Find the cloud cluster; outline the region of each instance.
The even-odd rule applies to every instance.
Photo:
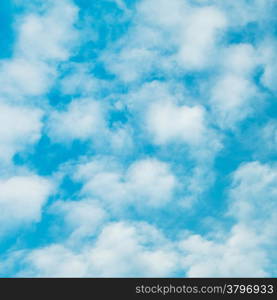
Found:
[[[26,225],[33,222],[39,222],[41,218],[43,207],[53,191],[53,184],[48,180],[33,174],[26,175],[16,176],[5,178],[0,178],[0,189],[1,191],[0,198],[1,218],[0,216],[1,234],[5,234],[5,230],[9,230],[20,225]]]
[[[50,276],[61,277],[76,277],[98,276],[103,277],[118,276],[116,277],[165,276],[174,272],[176,265],[176,259],[172,250],[168,242],[157,229],[147,224],[141,223],[135,223],[117,222],[108,224],[104,227],[97,239],[93,242],[88,243],[85,247],[80,250],[71,250],[62,245],[54,245],[41,249],[34,250],[23,257],[23,267],[19,275],[22,276],[33,276],[46,277]]]
[[[53,190],[52,183],[47,179],[15,166],[13,159],[16,153],[29,150],[39,141],[43,134],[42,132],[46,103],[44,99],[56,77],[59,63],[69,58],[71,49],[76,42],[77,32],[74,27],[79,10],[69,1],[48,1],[41,5],[35,6],[34,11],[29,11],[16,21],[16,39],[12,57],[0,61],[0,83],[2,87],[0,94],[0,120],[1,124],[0,135],[0,163],[1,171],[0,175],[1,189],[0,198],[2,214],[1,219],[1,235],[11,228],[34,222],[39,222],[42,214],[42,208],[47,201]]]
[[[13,52],[11,58],[0,59],[0,228],[0,238],[4,240],[9,232],[14,242],[13,249],[8,246],[0,256],[0,274],[14,276],[57,277],[107,277],[170,276],[211,277],[272,276],[276,269],[276,221],[277,173],[276,164],[277,128],[275,119],[277,66],[275,56],[277,47],[274,16],[277,6],[274,0],[235,1],[203,0],[188,1],[178,0],[142,0],[136,1],[106,0],[99,6],[92,2],[85,5],[68,0],[35,0],[30,2],[16,1],[22,7],[15,19]],[[45,241],[36,240],[30,243],[27,237],[32,226],[34,235],[45,232]],[[20,229],[22,233],[20,242],[15,235]],[[43,172],[45,165],[49,171],[49,177]],[[114,22],[113,13],[120,19]]]
[[[80,165],[74,176],[76,180],[81,180],[84,184],[81,194],[97,198],[104,202],[113,209],[121,211],[125,204],[135,204],[142,207],[147,206],[159,207],[164,205],[173,199],[175,190],[177,189],[178,181],[166,163],[153,159],[145,159],[139,160],[130,165],[127,170],[111,158],[99,157],[87,163]]]

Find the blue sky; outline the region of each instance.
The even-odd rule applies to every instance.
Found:
[[[276,277],[276,219],[277,178],[276,155],[277,140],[276,99],[277,3],[273,0],[234,1],[204,0],[81,0],[42,1],[5,0],[0,2],[0,123],[0,277],[203,277]]]

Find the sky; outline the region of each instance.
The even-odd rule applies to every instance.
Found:
[[[277,119],[277,59],[277,2],[273,0],[92,0],[0,0],[0,277],[275,277],[277,268],[276,250],[277,246]]]

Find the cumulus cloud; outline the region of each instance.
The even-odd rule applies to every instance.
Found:
[[[258,93],[255,85],[248,80],[242,77],[233,76],[232,74],[222,76],[216,83],[212,91],[211,101],[213,110],[218,116],[218,123],[224,128],[231,128],[238,122],[243,120],[250,113],[252,109],[250,101],[256,101]]]
[[[215,81],[215,83],[211,90],[211,100],[210,98],[211,108],[216,115],[216,119],[219,125],[224,128],[233,128],[239,122],[245,119],[248,115],[252,113],[254,108],[261,98],[261,94],[253,81],[253,74],[255,70],[261,62],[258,56],[258,51],[249,44],[239,44],[225,49],[223,56],[222,73]]]
[[[263,277],[270,275],[265,270],[265,266],[267,266],[268,262],[265,252],[261,246],[259,238],[255,232],[251,231],[251,229],[241,226],[235,226],[226,240],[220,241],[206,239],[198,235],[192,235],[180,243],[180,249],[184,251],[182,263],[183,267],[187,270],[186,275],[189,277]]]
[[[125,204],[130,204],[135,203],[140,207],[146,206],[159,207],[164,205],[171,200],[178,185],[178,181],[166,163],[150,158],[136,161],[127,168],[126,172],[121,165],[109,158],[99,158],[87,163],[79,166],[77,172],[74,177],[78,180],[82,180],[84,184],[82,191],[83,194],[98,198],[105,202],[116,210],[121,210]]]
[[[50,112],[46,124],[46,132],[53,142],[62,143],[69,145],[74,141],[77,140],[84,142],[88,142],[91,148],[97,149],[98,153],[107,153],[122,156],[126,155],[134,149],[133,132],[132,128],[127,124],[123,124],[119,122],[115,122],[111,126],[109,118],[109,114],[111,111],[120,112],[120,109],[99,101],[97,101],[91,98],[78,98],[73,100],[66,106]]]
[[[78,16],[78,9],[69,1],[66,0],[62,1],[48,1],[41,13],[27,13],[17,24],[18,28],[17,33],[18,37],[14,49],[14,53],[12,58],[0,62],[0,82],[2,87],[1,92],[9,101],[22,100],[24,97],[37,96],[45,94],[53,83],[53,79],[57,76],[57,64],[69,58],[73,46],[75,46],[78,30],[74,29],[74,24],[77,20]]]
[[[15,23],[15,38],[12,57],[0,60],[0,166],[0,219],[2,234],[35,223],[40,233],[41,225],[49,240],[33,249],[27,240],[25,249],[11,250],[5,259],[0,258],[1,270],[7,268],[16,276],[100,277],[173,276],[177,274],[192,277],[212,277],[271,276],[275,270],[276,228],[276,165],[273,161],[276,145],[276,125],[274,120],[276,84],[276,38],[273,30],[276,4],[274,0],[233,1],[205,0],[186,1],[180,0],[142,0],[135,3],[119,0],[106,1],[107,10],[91,2],[92,9],[69,0],[37,0],[26,3],[20,0],[24,8]],[[35,174],[45,162],[51,168],[60,170],[52,179]],[[69,150],[69,160],[57,167],[55,148]],[[39,145],[28,159],[17,162],[15,155],[33,148],[40,139]],[[212,220],[216,215],[215,228],[207,229],[205,234],[198,229],[208,217]],[[54,150],[49,161],[38,162],[36,152]],[[89,36],[88,31],[80,26],[90,21],[99,35]],[[54,192],[54,181],[59,182],[60,188],[49,206],[47,200]],[[81,159],[75,151],[75,144],[84,145],[85,155]],[[167,228],[163,223],[165,216],[174,219],[174,228]],[[122,16],[119,27],[113,23],[112,12]],[[249,140],[254,141],[257,136],[262,146],[250,145]],[[39,224],[43,215],[49,227]],[[29,162],[34,170],[27,172]],[[150,223],[140,222],[140,218]]]
[[[103,88],[108,84],[103,81],[94,77],[90,70],[91,65],[84,63],[69,63],[65,69],[66,76],[65,74],[63,78],[60,78],[59,85],[60,85],[60,89],[63,95],[76,95],[84,97],[91,97],[95,93]]]
[[[65,60],[69,57],[72,46],[76,40],[78,32],[74,27],[74,23],[77,19],[78,15],[78,9],[71,1],[63,0],[58,2],[54,1],[48,1],[46,9],[44,10],[42,14],[31,14],[23,17],[21,21],[18,34],[19,36],[16,48],[17,53],[26,58],[31,60],[39,60],[43,61],[48,60]]]
[[[18,275],[42,277],[52,276],[59,277],[87,277],[85,276],[93,277],[97,276],[106,277],[118,276],[116,277],[162,276],[175,272],[176,258],[167,241],[159,231],[154,227],[144,223],[136,223],[118,222],[106,225],[95,242],[92,242],[80,250],[72,250],[61,245],[53,245],[30,252],[23,256],[23,269]],[[146,246],[151,244],[151,248]]]
[[[2,163],[9,164],[15,154],[19,151],[23,151],[29,146],[31,146],[39,140],[41,135],[42,122],[42,118],[43,114],[41,110],[37,109],[30,108],[23,106],[12,106],[4,103],[0,103],[0,121],[1,125],[0,130],[0,160]]]
[[[194,277],[266,277],[272,275],[269,270],[271,264],[274,264],[274,258],[273,249],[276,248],[276,205],[275,201],[276,197],[276,168],[256,162],[249,162],[239,167],[233,174],[233,185],[229,192],[229,208],[227,211],[228,215],[233,217],[236,223],[229,231],[217,232],[214,237],[205,238],[199,235],[190,235],[180,243],[180,248],[183,253],[183,266],[187,271],[187,276]]]
[[[189,144],[196,144],[201,143],[201,140],[204,139],[205,128],[204,121],[204,111],[202,107],[198,106],[193,107],[185,106],[178,107],[171,103],[162,102],[160,103],[156,103],[150,106],[147,120],[148,130],[153,134],[155,142],[159,144],[163,144],[172,141],[183,141]]]
[[[92,139],[96,136],[100,136],[105,131],[105,127],[104,112],[102,108],[100,103],[95,101],[91,99],[76,99],[71,102],[65,110],[57,111],[52,111],[52,112],[49,118],[48,129],[49,134],[54,140],[63,142],[68,140],[71,141],[75,139],[85,140]]]
[[[204,69],[213,65],[218,51],[218,46],[221,41],[221,37],[227,25],[227,21],[224,11],[217,7],[212,5],[206,6],[194,6],[179,0],[166,1],[149,0],[139,2],[133,24],[126,35],[114,46],[113,50],[103,55],[103,59],[107,68],[125,82],[131,82],[138,81],[143,77],[147,77],[149,73],[157,71],[165,75],[168,73],[173,74],[179,69],[179,72],[190,71],[196,71]]]
[[[33,174],[28,175],[21,175],[5,178],[6,177],[0,179],[0,199],[1,215],[0,219],[1,227],[1,234],[5,234],[5,231],[18,226],[40,221],[43,207],[47,201],[48,198],[53,190],[53,184],[48,180]]]
[[[226,19],[223,12],[221,12],[218,8],[214,7],[205,7],[192,10],[188,17],[183,26],[184,31],[180,49],[178,55],[178,57],[185,68],[194,70],[201,69],[205,67],[213,62],[213,58],[217,49],[216,46],[216,42],[221,31],[225,28],[226,24]]]
[[[71,243],[75,243],[82,239],[82,238],[86,238],[96,233],[99,228],[107,218],[107,213],[103,208],[98,201],[93,200],[88,198],[89,199],[83,199],[76,201],[57,201],[51,206],[50,211],[58,217],[63,219],[64,224],[63,229],[65,225],[70,234],[70,239]]]
[[[232,204],[230,209],[230,213],[243,222],[248,222],[252,220],[257,223],[259,220],[266,221],[269,216],[275,211],[276,207],[275,201],[277,193],[276,183],[277,175],[277,169],[273,166],[264,165],[256,161],[244,164],[236,171],[234,175],[233,186],[231,192]]]
[[[116,222],[105,225],[96,239],[87,242],[80,247],[77,243],[53,244],[43,248],[13,253],[14,263],[18,263],[18,257],[20,257],[20,271],[16,276],[55,276],[62,277],[75,276],[79,277],[92,276],[108,277],[169,276],[177,272],[189,277],[263,277],[271,275],[270,266],[274,258],[276,228],[274,202],[277,194],[273,184],[276,180],[276,169],[256,162],[251,162],[238,168],[233,175],[233,186],[229,191],[230,208],[228,214],[234,218],[235,223],[229,230],[224,228],[219,232],[209,232],[209,236],[203,236],[189,232],[184,233],[186,237],[173,241],[167,239],[157,228],[145,223]],[[94,201],[88,199],[79,201],[56,203],[56,208],[65,214],[65,220],[76,230],[95,231],[95,224],[102,218],[98,207]],[[246,204],[247,209],[238,209],[236,205]],[[261,200],[266,201],[261,210]],[[253,195],[251,193],[252,187],[256,187]],[[249,196],[256,197],[252,203]],[[257,172],[253,173],[253,167]],[[93,215],[98,217],[92,219]],[[94,166],[95,171],[98,166]]]

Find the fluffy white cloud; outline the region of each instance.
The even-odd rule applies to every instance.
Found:
[[[260,57],[259,59],[258,51],[250,44],[246,44],[241,43],[226,47],[223,52],[224,57],[222,62],[224,70],[229,72],[234,75],[246,77],[251,75],[260,62]]]
[[[154,0],[138,2],[136,13],[133,24],[125,36],[115,44],[113,48],[104,55],[103,59],[108,69],[122,80],[129,83],[138,80],[154,71],[162,71],[163,74],[174,73],[178,70],[200,70],[213,65],[218,51],[218,47],[222,33],[225,29],[227,22],[224,12],[215,6],[195,6],[189,3],[179,0],[166,1]]]
[[[257,67],[261,62],[258,56],[258,51],[248,44],[239,44],[234,46],[230,46],[222,51],[222,57],[221,74],[216,79],[212,88],[211,87],[210,103],[212,111],[215,116],[215,121],[223,128],[233,128],[239,122],[243,120],[251,113],[261,97],[261,94],[253,81],[253,73]]]
[[[148,205],[159,206],[171,200],[174,193],[174,190],[177,186],[177,180],[173,174],[171,173],[169,165],[166,164],[155,159],[144,159],[136,162],[130,166],[128,170],[125,178],[127,179],[129,184],[130,193],[138,202],[141,199],[146,199]]]
[[[17,273],[17,277],[58,277],[83,277],[88,276],[87,271],[88,262],[85,261],[82,255],[76,254],[70,250],[61,245],[52,245],[41,249],[33,250],[24,257],[22,252],[20,253],[21,263],[24,258],[24,263],[28,265],[18,274]],[[13,263],[17,263],[17,259],[15,259]]]
[[[180,61],[186,69],[202,69],[213,62],[213,58],[217,49],[217,40],[220,35],[220,30],[222,31],[226,25],[226,19],[223,12],[221,12],[217,7],[206,6],[208,7],[194,8],[189,15],[184,18],[183,33],[182,32],[183,37],[178,55]]]
[[[12,101],[16,99],[26,95],[30,96],[34,96],[39,95],[47,91],[48,88],[51,81],[51,76],[55,76],[55,71],[45,64],[39,61],[30,62],[24,58],[15,58],[9,61],[5,61],[0,64],[0,82],[2,87],[1,94],[7,95],[11,95],[16,98],[10,100]]]
[[[205,109],[203,104],[196,104],[197,100],[190,96],[185,88],[176,83],[169,81],[170,82],[152,81],[154,82],[144,84],[127,95],[123,100],[135,116],[136,126],[144,132],[144,136],[148,141],[161,147],[171,147],[171,145],[178,146],[179,150],[184,152],[186,159],[194,161],[195,168],[187,171],[185,161],[183,165],[184,169],[182,178],[184,197],[184,205],[189,206],[199,198],[204,190],[205,190],[212,184],[214,177],[212,166],[215,155],[221,148],[221,137],[215,129],[211,128],[212,123],[209,117],[209,112]]]
[[[251,162],[242,165],[234,174],[233,185],[231,192],[232,203],[230,209],[230,213],[241,221],[244,222],[248,222],[253,221],[258,222],[259,220],[263,222],[269,218],[276,209],[276,205],[277,189],[276,185],[277,177],[277,171],[276,167],[262,164],[258,162]]]
[[[206,2],[215,4],[225,11],[232,26],[236,28],[242,28],[246,25],[252,22],[255,22],[263,24],[269,19],[267,18],[274,17],[274,13],[271,13],[275,10],[276,2],[273,0],[254,0],[250,2],[247,0],[237,1],[227,0],[223,1],[213,0],[207,0]],[[200,3],[204,1],[199,0]]]
[[[116,60],[114,54],[108,54],[102,59],[105,59],[107,65],[111,72],[117,74],[119,78],[125,82],[131,82],[137,80],[148,72],[150,72],[154,65],[154,62],[157,57],[154,53],[147,49],[135,48],[127,48],[120,51],[120,53],[116,55]]]
[[[252,110],[252,105],[251,101],[256,102],[258,93],[256,86],[250,81],[242,77],[235,76],[231,74],[227,74],[219,78],[214,87],[212,91],[211,100],[211,106],[213,111],[216,115],[216,122],[218,122],[221,127],[226,128],[232,128],[238,122],[243,120]]]
[[[64,142],[69,141],[76,139],[84,140],[91,139],[97,135],[98,136],[103,135],[106,129],[105,127],[104,112],[102,108],[100,103],[91,99],[77,99],[72,101],[64,111],[52,111],[48,123],[48,134],[55,140]]]
[[[39,7],[43,9],[41,13],[30,13],[23,16],[17,23],[17,30],[18,38],[14,50],[14,54],[11,59],[0,62],[0,83],[2,87],[1,92],[9,101],[14,101],[29,96],[38,96],[44,94],[48,90],[57,74],[57,64],[61,61],[67,60],[71,53],[72,49],[76,44],[76,38],[78,34],[78,30],[74,28],[74,24],[77,20],[78,16],[78,11],[75,5],[69,0],[64,0],[60,1],[48,1]]]
[[[228,215],[235,219],[236,223],[229,232],[216,232],[214,237],[205,238],[198,235],[190,235],[180,243],[180,248],[183,253],[183,266],[187,271],[187,275],[191,277],[244,277],[263,277],[272,275],[269,270],[274,261],[274,249],[276,249],[277,224],[276,223],[276,201],[277,191],[276,187],[277,173],[276,168],[256,162],[250,162],[239,167],[233,174],[233,186],[229,192],[229,202]]]
[[[203,236],[189,233],[181,240],[169,241],[155,227],[142,223],[119,222],[104,224],[111,218],[119,219],[144,210],[163,209],[174,202],[178,206],[183,199],[185,207],[201,197],[212,184],[214,175],[213,162],[221,146],[220,133],[234,128],[258,107],[261,96],[256,79],[271,93],[276,91],[275,41],[270,40],[263,42],[255,41],[255,46],[245,43],[228,45],[229,33],[243,32],[248,25],[267,26],[262,24],[265,20],[269,25],[275,0],[232,1],[204,0],[187,1],[179,0],[142,0],[137,3],[130,29],[120,40],[110,45],[100,59],[109,71],[117,76],[109,82],[91,77],[93,66],[80,63],[68,63],[57,86],[64,95],[78,97],[66,106],[50,111],[46,131],[54,142],[69,143],[76,139],[90,142],[90,146],[100,155],[80,162],[69,177],[82,185],[78,199],[56,201],[48,212],[56,214],[59,220],[55,226],[63,231],[64,244],[52,243],[47,247],[17,253],[16,269],[21,268],[20,276],[172,276],[176,270],[187,276],[257,276],[270,276],[276,247],[276,187],[277,175],[276,166],[257,162],[244,163],[234,172],[228,196],[228,208],[225,217],[231,218],[236,224],[223,230],[224,220],[220,229]],[[0,61],[0,95],[6,104],[0,104],[0,163],[9,163],[15,154],[36,143],[40,137],[43,113],[40,109],[10,105],[19,99],[38,103],[58,77],[61,62],[67,62],[78,43],[79,33],[74,24],[78,19],[78,9],[71,0],[39,0],[27,5],[42,5],[17,22],[17,39],[13,58]],[[39,221],[45,204],[53,189],[50,180],[31,174],[20,174],[19,169],[11,176],[0,170],[0,220],[2,230]],[[169,164],[155,158],[142,158],[131,163],[136,153],[136,137],[141,148],[153,144],[153,152],[165,160],[172,156],[179,179],[173,173]],[[261,132],[267,147],[274,151],[276,147],[276,123],[270,122]],[[125,108],[128,113],[127,125],[113,119],[113,112],[125,113]],[[131,14],[123,0],[112,0],[121,9]],[[254,77],[259,66],[265,68],[261,78]],[[103,95],[99,91],[110,94],[97,102],[91,97]],[[174,153],[165,153],[177,148],[176,163]],[[128,93],[121,93],[122,81]],[[149,82],[154,77],[162,80]],[[118,162],[124,156],[124,163]]]
[[[167,0],[156,1],[158,0],[151,0],[149,1],[141,1],[137,6],[139,17],[141,18],[140,22],[144,22],[147,24],[154,24],[162,28],[166,27],[170,29],[175,28],[181,24],[184,20],[184,15],[189,8],[186,2],[179,0],[165,1]],[[152,13],[156,10],[156,14]],[[156,8],[159,7],[159,9]]]
[[[85,63],[68,63],[65,69],[66,75],[60,79],[59,83],[61,91],[64,95],[81,95],[81,97],[91,97],[94,92],[98,91],[102,88],[105,88],[107,83],[96,78],[90,72],[90,65]]]
[[[234,226],[230,234],[227,238],[221,237],[221,241],[206,239],[198,235],[191,235],[180,243],[180,248],[183,253],[182,265],[186,270],[186,275],[189,277],[262,277],[270,275],[265,271],[265,267],[269,264],[265,252],[261,246],[259,238],[256,233],[247,227],[239,226]]]
[[[111,159],[103,159],[97,158],[86,164],[80,165],[76,173],[75,178],[84,182],[82,193],[94,197],[99,198],[104,201],[114,209],[119,210],[123,208],[124,204],[130,204],[135,203],[138,207],[142,207],[146,205],[155,207],[162,206],[173,198],[175,189],[177,188],[178,182],[174,175],[171,173],[170,168],[166,163],[153,159],[145,159],[134,162],[126,171]]]
[[[111,277],[115,276],[119,277],[160,276],[165,276],[174,272],[176,267],[176,256],[161,233],[154,227],[144,223],[130,223],[119,222],[106,225],[96,241],[88,244],[84,248],[76,250],[72,250],[61,245],[53,245],[40,249],[34,250],[26,254],[22,261],[26,266],[19,274],[19,276],[32,276],[45,277],[49,276],[60,277],[67,277],[74,276],[81,277],[90,276]]]
[[[30,60],[43,60],[41,61],[50,60],[65,60],[69,57],[72,46],[75,43],[78,36],[78,32],[74,27],[74,23],[77,19],[78,15],[78,8],[69,0],[62,0],[60,1],[48,1],[46,8],[42,14],[31,14],[26,16],[21,20],[18,34],[19,36],[16,48],[17,53]]]
[[[83,199],[76,201],[58,201],[53,204],[50,211],[59,217],[63,219],[64,224],[70,232],[70,237],[71,243],[75,243],[82,238],[87,237],[94,234],[98,230],[100,225],[107,219],[107,215],[105,211],[102,207],[97,201],[90,199]],[[63,228],[64,231],[64,225]]]
[[[272,167],[255,162],[251,162],[240,167],[233,175],[233,187],[229,192],[230,208],[228,212],[236,221],[229,231],[225,230],[210,232],[208,237],[186,232],[185,237],[173,242],[166,239],[163,234],[154,227],[144,223],[134,223],[118,222],[105,225],[96,238],[81,245],[70,240],[64,244],[53,244],[47,247],[19,253],[15,253],[14,264],[20,259],[21,269],[17,276],[55,276],[62,277],[75,276],[79,277],[90,276],[110,277],[163,276],[172,276],[176,272],[183,272],[184,276],[193,277],[260,277],[271,276],[270,268],[276,247],[276,209],[274,201],[276,197],[276,189],[274,185],[276,181],[276,170]],[[62,202],[57,203],[56,208],[64,214],[66,223],[77,230],[85,230],[87,235],[90,227],[94,233],[96,223],[102,222],[98,204],[91,200],[85,199],[80,201]],[[95,172],[103,167],[99,162],[94,165],[84,167],[83,174]],[[97,215],[99,219],[91,217]]]
[[[93,265],[97,274],[104,277],[111,276],[130,276],[134,277],[139,276],[163,276],[166,274],[170,274],[175,268],[176,258],[167,242],[160,232],[155,227],[142,223],[129,224],[123,223],[116,223],[107,226],[102,232],[98,239],[94,248],[89,254],[90,261],[93,261]]]
[[[53,190],[53,184],[49,180],[35,175],[32,174],[28,175],[20,175],[7,178],[0,178],[0,202],[1,214],[0,218],[1,228],[1,234],[5,234],[5,230],[30,223],[39,221],[41,217],[43,207],[47,200]]]
[[[144,114],[139,120],[144,117],[145,113],[149,108],[149,106],[158,102],[162,101],[169,102],[173,104],[179,104],[181,105],[184,101],[184,97],[186,94],[185,88],[181,85],[174,82],[166,82],[154,80],[154,81],[143,83],[139,88],[134,90],[129,93],[122,99],[127,105],[130,110],[134,113]]]
[[[154,141],[158,144],[164,144],[173,141],[183,141],[189,144],[199,144],[205,137],[204,135],[206,130],[204,120],[204,109],[200,106],[188,107],[190,106],[177,106],[170,102],[165,102],[161,101],[160,103],[156,103],[150,106],[147,118],[147,124],[148,130],[152,133],[154,137]]]
[[[21,151],[38,141],[41,135],[42,120],[42,111],[38,109],[31,108],[19,106],[11,106],[0,102],[0,124],[1,122],[0,131],[0,162],[5,163],[9,163],[16,152]]]

